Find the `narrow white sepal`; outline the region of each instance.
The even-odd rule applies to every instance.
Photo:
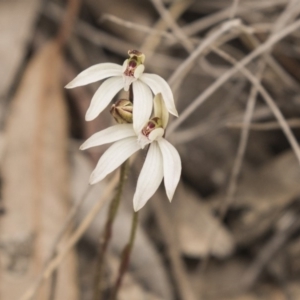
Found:
[[[80,150],[84,150],[92,147],[99,146],[105,144],[110,143],[126,138],[136,136],[134,131],[133,128],[132,124],[117,124],[119,125],[112,126],[94,134],[80,146]]]
[[[162,155],[160,150],[156,142],[153,142],[150,146],[148,151],[147,156],[140,174],[138,180],[136,190],[134,196],[133,202],[134,210],[137,211],[141,209],[157,190],[162,180],[163,176]]]
[[[90,121],[96,118],[107,106],[116,94],[122,89],[123,85],[122,77],[114,77],[104,81],[92,98],[91,103],[86,113],[85,117],[86,121]]]
[[[149,119],[151,115],[153,104],[152,95],[151,91],[147,85],[140,81],[135,81],[133,84],[133,96],[134,100],[133,111],[133,127],[137,135],[138,135],[149,120]]]
[[[162,155],[163,159],[163,163],[164,181],[166,191],[169,201],[171,202],[177,186],[180,179],[182,167],[181,164],[181,160],[178,152],[175,147],[166,140],[162,138],[158,140],[158,142]]]
[[[122,66],[112,63],[102,63],[90,67],[79,74],[68,84],[64,87],[69,89],[95,82],[109,77],[116,76],[122,76]]]
[[[100,181],[106,177],[106,176],[117,168],[126,160],[140,148],[137,142],[136,137],[131,137],[118,141],[108,148],[104,154],[101,157],[95,169],[92,173],[90,177],[90,184],[94,184]]]
[[[167,109],[169,112],[175,116],[179,116],[175,106],[173,94],[170,87],[166,81],[161,77],[155,74],[153,74],[143,73],[140,77],[139,79],[149,86],[155,95],[159,93],[161,93]]]

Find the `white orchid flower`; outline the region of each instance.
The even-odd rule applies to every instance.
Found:
[[[132,124],[121,124],[110,127],[95,134],[88,139],[80,148],[82,150],[92,147],[114,142],[114,143],[101,157],[90,178],[90,184],[94,184],[100,181],[117,168],[132,155],[139,150],[144,148],[146,144],[150,144],[147,156],[138,179],[137,185],[133,200],[134,210],[137,211],[142,208],[155,192],[158,188],[163,178],[166,191],[169,201],[171,201],[180,178],[181,172],[181,162],[180,157],[175,147],[168,142],[163,136],[168,120],[168,114],[160,93],[154,99],[154,112],[155,117],[151,119],[143,129],[137,136]]]
[[[134,104],[133,117],[133,122],[134,130],[139,133],[146,121],[150,118],[153,105],[151,89],[154,95],[161,93],[164,99],[168,111],[177,117],[178,115],[174,102],[173,94],[167,82],[161,77],[155,74],[150,74],[144,73],[144,65],[145,55],[136,50],[128,50],[129,59],[125,60],[123,66],[112,63],[103,63],[92,66],[82,72],[65,87],[68,88],[73,88],[95,82],[110,77],[99,87],[92,99],[85,118],[87,122],[96,118],[107,106],[116,94],[123,88],[127,92],[132,83]]]

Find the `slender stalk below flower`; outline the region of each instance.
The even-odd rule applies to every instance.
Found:
[[[106,254],[107,248],[112,235],[112,229],[113,225],[119,206],[122,194],[123,189],[126,179],[128,168],[128,160],[122,164],[120,173],[119,182],[115,197],[112,200],[109,207],[108,213],[103,235],[100,241],[99,253],[96,266],[96,270],[94,286],[94,300],[102,299],[102,292],[104,265],[104,261]]]
[[[122,254],[122,256],[119,268],[118,276],[112,291],[111,295],[110,300],[116,300],[120,288],[125,274],[128,268],[131,253],[134,243],[137,228],[138,222],[138,212],[136,211],[134,212],[133,212],[131,229],[130,236],[128,243],[124,248]]]
[[[129,88],[129,102],[130,100],[133,104],[134,99],[133,94],[133,89],[132,84]]]

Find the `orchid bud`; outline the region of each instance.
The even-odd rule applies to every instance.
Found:
[[[111,106],[110,112],[118,124],[125,124],[132,123],[133,121],[132,117],[133,105],[129,100],[123,99],[121,99]]]

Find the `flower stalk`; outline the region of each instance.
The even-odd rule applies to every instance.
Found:
[[[128,171],[129,159],[122,164],[120,171],[120,174],[118,187],[115,196],[112,200],[109,207],[108,213],[103,235],[100,242],[99,251],[98,257],[96,265],[96,272],[94,286],[94,300],[102,299],[102,288],[104,268],[104,262],[107,250],[112,234],[112,230],[115,218],[118,211],[119,206],[124,186],[127,176]]]
[[[135,211],[132,216],[132,220],[131,229],[130,235],[128,243],[124,248],[122,254],[121,260],[119,268],[118,276],[117,278],[111,294],[110,300],[116,300],[120,287],[121,287],[124,276],[128,268],[131,254],[135,239],[137,227],[138,227],[138,213],[139,212]]]

